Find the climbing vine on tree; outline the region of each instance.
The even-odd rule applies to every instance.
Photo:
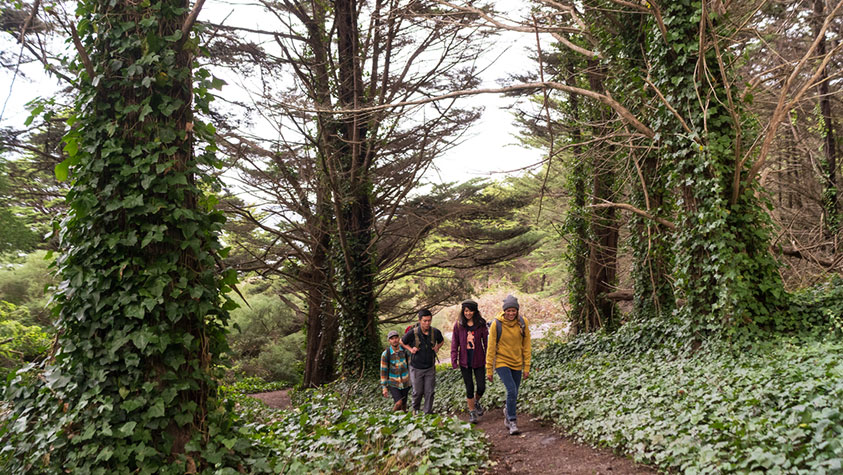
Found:
[[[786,304],[784,289],[769,249],[771,223],[762,206],[763,198],[756,195],[758,185],[747,173],[751,160],[743,159],[753,141],[755,125],[753,117],[744,109],[743,99],[735,93],[735,60],[721,39],[729,38],[728,23],[702,3],[684,0],[664,4],[663,22],[671,27],[665,37],[657,27],[653,18],[648,43],[653,85],[676,107],[662,104],[653,122],[662,160],[676,168],[671,183],[679,192],[680,209],[675,237],[676,286],[686,301],[684,308],[685,322],[695,331],[709,332],[739,328],[776,325],[776,316]]]
[[[220,85],[205,71],[191,72],[197,42],[189,37],[188,2],[181,0],[137,1],[82,1],[78,3],[78,97],[64,142],[69,158],[56,167],[56,176],[73,181],[67,199],[70,210],[60,226],[61,253],[56,262],[61,281],[53,300],[59,334],[49,362],[18,375],[6,395],[13,403],[13,421],[7,428],[3,461],[10,472],[139,473],[193,473],[213,468],[241,466],[249,441],[234,435],[227,413],[218,400],[212,365],[226,346],[224,328],[233,302],[224,294],[235,279],[233,272],[218,275],[214,260],[225,251],[216,237],[224,218],[214,210],[213,196],[206,193],[217,185],[201,168],[214,165],[213,127],[193,116],[193,108],[207,112],[210,87]],[[205,144],[195,155],[194,142]]]

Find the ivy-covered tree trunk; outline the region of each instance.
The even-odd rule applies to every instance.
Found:
[[[582,132],[580,96],[571,94],[568,104],[571,121],[571,135],[573,157],[570,169],[569,185],[573,194],[571,205],[568,210],[566,225],[573,238],[568,241],[567,251],[569,264],[568,281],[568,292],[571,309],[573,334],[585,333],[595,330],[589,316],[590,312],[586,294],[586,266],[589,249],[589,237],[586,205],[586,160],[583,159]],[[576,87],[577,80],[574,70],[575,65],[572,60],[568,65],[567,84]]]
[[[745,176],[750,160],[742,160],[754,135],[733,85],[733,61],[728,50],[718,45],[718,19],[708,14],[709,1],[677,0],[663,4],[663,23],[669,26],[669,40],[664,38],[655,26],[650,29],[649,52],[653,84],[674,104],[674,112],[661,104],[655,124],[659,140],[660,159],[672,163],[676,171],[674,185],[681,190],[681,209],[674,248],[676,259],[676,285],[685,299],[684,315],[694,332],[720,331],[748,325],[770,326],[785,301],[783,287],[768,249],[770,222],[756,194],[757,184],[746,186],[735,203],[731,203],[734,180]]]
[[[186,40],[181,32],[190,7],[186,0],[120,1],[81,1],[77,6],[81,47],[78,64],[80,89],[65,148],[70,157],[55,170],[62,179],[71,167],[73,183],[66,199],[71,209],[60,230],[61,254],[56,261],[62,281],[55,295],[58,335],[53,359],[44,369],[45,386],[34,395],[26,386],[12,387],[17,423],[15,470],[54,473],[186,473],[213,467],[238,466],[232,444],[222,445],[221,438],[231,437],[225,411],[219,406],[211,365],[224,349],[227,311],[234,304],[221,294],[234,280],[233,272],[222,280],[215,271],[215,258],[222,249],[216,236],[224,219],[203,193],[217,185],[198,168],[213,165],[213,127],[193,117],[194,96],[191,66],[195,40]],[[199,109],[207,109],[208,74],[203,72],[195,98]],[[193,154],[196,137],[207,142],[200,157]]]
[[[670,243],[672,232],[663,225],[635,214],[630,220],[633,263],[633,306],[635,315],[644,318],[657,318],[670,314],[675,306],[675,299],[670,278],[672,270],[673,253]],[[633,182],[632,204],[637,207],[659,217],[669,216],[670,207],[666,200],[669,195],[666,185],[669,175],[667,166],[659,161],[660,154],[654,152],[646,153],[640,161],[640,183]]]
[[[357,374],[366,368],[373,370],[377,363],[380,344],[377,331],[375,286],[374,280],[377,273],[373,242],[374,219],[373,192],[370,175],[372,155],[363,152],[363,144],[368,132],[367,125],[362,113],[351,112],[341,115],[335,124],[335,142],[333,162],[337,168],[334,185],[334,200],[337,217],[336,249],[340,250],[336,267],[339,280],[340,344],[342,369],[347,374]],[[336,0],[334,4],[338,42],[337,49],[339,67],[338,106],[347,109],[355,109],[365,105],[361,59],[358,54],[359,36],[356,0]]]

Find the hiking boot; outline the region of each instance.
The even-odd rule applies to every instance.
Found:
[[[394,413],[395,412],[401,410],[403,407],[403,399],[396,402],[395,403],[392,409]]]
[[[485,412],[484,408],[481,406],[479,402],[475,402],[475,411],[478,417],[483,415]]]
[[[506,413],[506,409],[505,405],[503,410],[504,418],[504,424],[506,428],[509,428],[510,426],[510,421],[508,420],[507,411]]]
[[[508,421],[509,434],[511,435],[515,435],[520,434],[520,430],[517,428],[516,421],[512,420],[514,421]]]
[[[470,411],[469,414],[469,422],[473,424],[476,424],[478,421],[478,417],[476,409],[475,411]]]

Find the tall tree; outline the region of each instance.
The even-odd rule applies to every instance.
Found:
[[[412,194],[435,158],[451,147],[479,112],[458,108],[452,100],[430,107],[412,105],[413,101],[477,85],[475,62],[484,33],[473,26],[473,16],[437,7],[434,2],[383,0],[372,2],[343,1],[306,3],[285,1],[267,4],[268,11],[281,24],[276,32],[263,32],[274,37],[278,50],[263,49],[245,41],[229,50],[232,59],[246,53],[261,59],[256,65],[264,79],[287,73],[293,80],[293,86],[282,85],[283,95],[274,92],[279,86],[266,80],[258,93],[262,114],[278,125],[278,136],[251,140],[240,131],[226,131],[226,148],[238,159],[244,183],[260,192],[261,205],[239,212],[261,222],[262,229],[277,236],[277,259],[267,259],[273,271],[281,271],[306,298],[310,331],[321,328],[320,334],[308,334],[309,360],[317,359],[318,348],[331,348],[339,337],[343,370],[356,374],[365,364],[371,369],[380,345],[376,328],[380,317],[397,309],[409,315],[408,306],[440,303],[444,295],[412,302],[406,293],[398,299],[394,281],[449,265],[444,260],[410,266],[417,258],[408,259],[435,228],[467,210],[449,197],[440,204],[430,199],[413,200]],[[456,257],[463,263],[480,251],[476,245]],[[481,194],[481,187],[473,186],[458,193],[462,197]],[[449,286],[434,286],[444,292]],[[524,250],[522,242],[513,245]]]
[[[233,272],[223,278],[215,272],[215,260],[222,248],[216,237],[224,218],[212,211],[203,189],[216,184],[197,169],[200,165],[214,162],[213,127],[194,117],[193,106],[205,111],[209,99],[207,73],[201,72],[194,92],[192,65],[197,40],[188,38],[194,18],[185,0],[146,2],[92,0],[78,3],[77,69],[79,90],[70,130],[64,139],[69,157],[55,169],[60,179],[73,177],[67,199],[70,209],[60,232],[61,254],[57,260],[62,283],[55,295],[59,335],[50,361],[38,372],[43,384],[35,391],[24,383],[28,375],[19,375],[9,393],[14,403],[16,433],[10,435],[16,455],[7,459],[11,471],[76,472],[142,471],[149,473],[190,473],[213,466],[238,466],[237,452],[223,447],[220,437],[230,437],[230,422],[219,404],[212,366],[224,348],[227,311],[232,305],[223,293],[232,282]],[[196,140],[205,142],[200,154],[193,153]]]

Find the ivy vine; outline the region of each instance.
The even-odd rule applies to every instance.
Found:
[[[173,0],[126,2],[88,0],[77,3],[78,33],[83,49],[76,63],[80,88],[64,142],[69,158],[55,168],[58,179],[73,179],[67,199],[70,210],[60,226],[61,253],[56,261],[61,281],[53,299],[59,333],[49,362],[18,373],[5,395],[13,404],[12,420],[5,428],[2,461],[10,472],[135,473],[193,473],[211,470],[231,473],[247,464],[260,468],[260,461],[248,458],[251,442],[238,435],[226,408],[218,400],[213,363],[226,348],[225,329],[229,310],[236,306],[225,294],[236,278],[232,270],[221,275],[215,269],[215,260],[226,253],[217,237],[225,218],[214,209],[213,192],[219,185],[202,169],[214,165],[214,127],[193,116],[193,109],[207,113],[211,88],[220,86],[205,70],[191,71],[197,41],[181,37],[189,3]],[[201,153],[194,154],[194,142],[202,142]]]

